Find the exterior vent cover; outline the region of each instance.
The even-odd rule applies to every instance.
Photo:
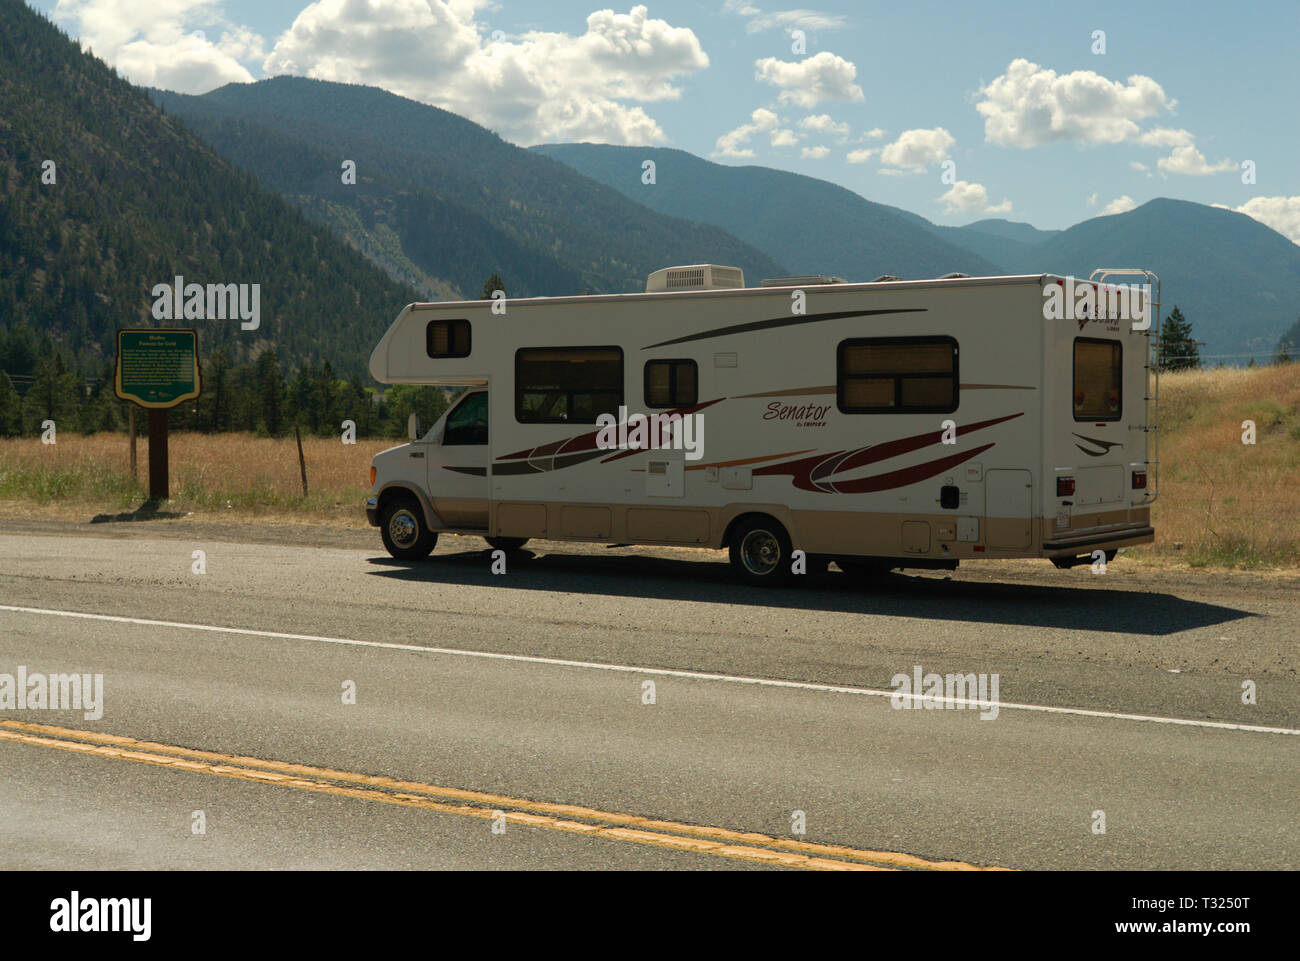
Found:
[[[836,276],[820,275],[801,275],[787,277],[769,278],[761,280],[761,287],[801,287],[845,283],[844,279]]]
[[[646,292],[667,292],[699,290],[739,289],[744,287],[743,270],[735,267],[706,264],[663,268],[649,275],[646,286]]]

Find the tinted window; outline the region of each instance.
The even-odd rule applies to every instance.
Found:
[[[470,352],[471,341],[469,321],[464,319],[438,320],[429,322],[426,328],[426,349],[429,357],[438,358],[467,357]]]
[[[458,445],[482,445],[488,443],[488,394],[484,392],[477,392],[466,396],[448,416],[446,423],[442,442],[443,446]]]
[[[623,356],[619,347],[565,347],[561,348],[529,348],[516,351],[515,405],[517,422],[526,423],[563,423],[594,424],[598,415],[603,413],[616,414],[623,403]]]
[[[837,387],[839,410],[848,413],[952,412],[958,407],[958,349],[956,340],[949,337],[918,337],[914,338],[882,338],[845,340],[839,345]]]
[[[695,360],[685,359],[681,360],[656,360],[647,362],[644,371],[644,390],[646,406],[652,408],[669,408],[694,406],[698,400],[698,369]]]
[[[1073,413],[1075,421],[1103,421],[1120,419],[1122,407],[1122,345],[1117,341],[1077,338],[1074,343],[1073,372]]]

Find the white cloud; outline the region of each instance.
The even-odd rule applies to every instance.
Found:
[[[895,141],[883,147],[880,153],[882,165],[908,172],[920,172],[928,166],[939,163],[948,157],[955,140],[945,128],[939,127],[929,129],[921,128],[904,131]]]
[[[1300,245],[1300,196],[1274,196],[1270,197],[1255,197],[1235,210],[1251,217],[1279,232],[1294,242]]]
[[[1147,146],[1168,147],[1174,147],[1190,145],[1194,142],[1194,136],[1185,129],[1161,128],[1154,128],[1140,134],[1137,138],[1137,142]]]
[[[231,82],[250,82],[255,78],[241,60],[256,61],[263,56],[263,39],[247,28],[230,23],[220,14],[212,0],[156,0],[145,5],[127,0],[59,0],[53,13],[56,20],[74,23],[81,45],[114,66],[132,82],[187,93],[202,93]]]
[[[984,97],[975,107],[985,119],[985,138],[988,143],[1025,148],[1070,140],[1087,144],[1116,143],[1134,139],[1139,135],[1138,121],[1174,107],[1177,102],[1167,97],[1159,84],[1149,77],[1135,73],[1124,82],[1112,81],[1092,71],[1077,71],[1062,75],[1020,57],[1012,61],[1006,72],[978,91]]]
[[[866,163],[878,151],[874,149],[856,149],[848,153],[846,158],[849,163],[854,164]]]
[[[1235,169],[1236,165],[1232,160],[1226,159],[1217,164],[1210,165],[1195,146],[1188,144],[1174,148],[1169,157],[1161,158],[1156,162],[1158,167],[1162,172],[1194,176],[1201,176]]]
[[[857,71],[853,63],[826,50],[800,61],[789,62],[770,57],[755,61],[755,79],[781,88],[778,99],[782,102],[810,109],[825,101],[860,102],[865,99],[862,89],[853,82]]]
[[[829,154],[830,148],[826,146],[814,146],[812,147],[804,147],[801,151],[801,157],[807,159],[823,159]]]
[[[780,127],[778,114],[766,108],[758,108],[751,113],[751,122],[740,126],[720,136],[715,145],[713,156],[740,158],[753,158],[754,152],[749,145],[755,133],[768,132],[770,144],[774,147],[793,146],[798,142],[798,136],[792,130]]]
[[[474,17],[479,0],[318,0],[304,8],[275,45],[262,67],[269,74],[292,74],[336,81],[372,85],[464,115],[523,145],[555,139],[623,143],[651,143],[665,140],[663,131],[639,104],[680,98],[679,78],[707,68],[709,61],[693,31],[648,16],[645,5],[633,6],[626,14],[607,9],[591,12],[581,35],[535,30],[497,42]]]
[[[1098,200],[1099,196],[1098,192],[1094,192],[1088,197],[1086,202],[1088,206],[1095,206]]]
[[[1150,168],[1145,164],[1138,161],[1131,161],[1128,166],[1134,170],[1140,172],[1149,172]]]
[[[1013,206],[1009,199],[1005,199],[998,205],[989,205],[987,189],[983,185],[959,180],[945,193],[936,200],[944,204],[945,213],[981,211],[987,213],[1009,213]]]
[[[805,117],[799,121],[798,126],[803,129],[834,135],[841,143],[848,138],[850,131],[850,125],[845,122],[836,122],[829,114],[818,114]]]
[[[746,0],[726,0],[723,6],[723,12],[749,18],[745,26],[747,33],[757,33],[773,29],[789,30],[797,27],[804,30],[835,29],[844,26],[845,18],[841,15],[824,13],[816,10],[796,9],[766,13]]]
[[[1105,216],[1123,213],[1133,209],[1137,206],[1135,202],[1129,195],[1123,195],[1109,202],[1101,211],[1100,215]]]

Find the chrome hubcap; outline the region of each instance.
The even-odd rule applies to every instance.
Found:
[[[742,541],[741,554],[744,565],[752,573],[758,575],[766,575],[775,570],[781,559],[781,551],[779,542],[773,534],[764,530],[756,530],[748,533]]]
[[[403,510],[394,514],[389,523],[389,534],[394,543],[403,548],[412,546],[418,538],[418,525],[409,511]]]

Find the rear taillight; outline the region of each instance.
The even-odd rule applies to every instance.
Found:
[[[1058,476],[1056,480],[1056,493],[1058,497],[1064,497],[1073,496],[1075,492],[1075,481],[1073,477],[1063,476]]]
[[[1132,477],[1131,484],[1133,490],[1146,489],[1147,485],[1147,472],[1144,470],[1134,470],[1131,476]]]
[[[375,483],[376,475],[376,468],[372,465],[369,472],[370,476],[370,483],[372,487]]]

